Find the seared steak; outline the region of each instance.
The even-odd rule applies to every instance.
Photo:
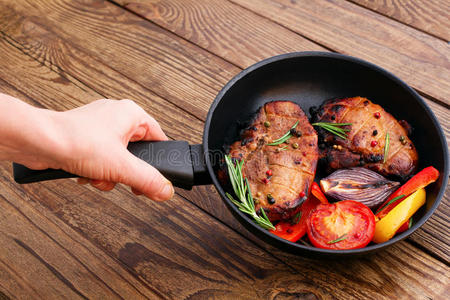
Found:
[[[362,97],[328,100],[313,114],[313,122],[352,123],[352,125],[347,127],[350,131],[346,140],[340,138],[323,129],[319,129],[319,144],[321,161],[330,169],[336,169],[363,166],[371,169],[383,175],[398,177],[405,179],[415,171],[418,163],[418,154],[408,135],[410,128],[405,121],[398,121],[381,107]],[[389,146],[387,156],[384,163],[384,153],[386,137],[386,133],[389,133]]]
[[[231,157],[239,160],[244,159],[243,174],[248,180],[258,211],[263,208],[271,221],[289,219],[297,213],[301,204],[308,196],[310,186],[314,179],[318,157],[317,135],[301,108],[297,104],[287,101],[276,101],[265,104],[258,112],[251,125],[243,131],[242,140],[233,143],[230,148]],[[266,145],[286,134],[297,121],[299,122],[295,129],[291,131],[292,135],[286,143],[272,146]]]

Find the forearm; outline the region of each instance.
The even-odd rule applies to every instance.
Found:
[[[25,165],[34,169],[41,169],[51,167],[58,168],[59,155],[61,146],[58,142],[58,128],[54,123],[54,118],[58,113],[48,110],[36,108],[8,95],[0,94],[0,160],[14,161]]]
[[[0,93],[0,160],[8,160],[22,164],[32,169],[44,169],[48,168],[61,169],[91,180],[92,185],[102,190],[111,190],[117,182],[123,183],[132,187],[133,192],[145,195],[152,199],[161,201],[171,198],[174,192],[172,184],[166,179],[154,168],[128,151],[127,146],[129,141],[145,140],[150,141],[162,141],[167,139],[159,124],[140,107],[130,100],[117,101],[105,99],[92,102],[84,106],[64,112],[57,112],[49,110],[36,108],[12,97]]]

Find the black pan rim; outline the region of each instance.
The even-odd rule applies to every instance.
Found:
[[[284,60],[301,57],[325,57],[334,59],[343,60],[362,65],[366,67],[382,74],[402,87],[410,93],[421,106],[424,111],[432,120],[434,125],[438,130],[441,147],[444,151],[444,169],[441,188],[432,206],[421,219],[417,222],[409,229],[384,243],[372,245],[360,249],[340,250],[333,250],[317,248],[291,242],[278,237],[261,228],[257,225],[226,198],[224,191],[214,172],[213,167],[209,159],[206,160],[207,169],[218,192],[229,208],[233,210],[233,213],[239,215],[255,231],[262,233],[266,238],[275,240],[279,243],[284,244],[292,248],[297,248],[301,251],[308,251],[320,254],[335,255],[343,255],[364,254],[384,248],[404,239],[418,229],[428,220],[438,207],[444,194],[448,181],[449,171],[448,150],[445,136],[441,126],[434,114],[418,93],[402,80],[390,72],[374,64],[355,57],[337,53],[329,52],[309,51],[303,52],[292,52],[271,57],[258,62],[243,70],[229,81],[216,96],[210,108],[205,122],[203,140],[204,150],[204,154],[206,158],[208,157],[209,146],[208,139],[211,120],[217,106],[223,97],[232,86],[238,81],[250,73],[263,66]]]

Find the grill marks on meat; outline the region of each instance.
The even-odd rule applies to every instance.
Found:
[[[262,206],[271,221],[289,219],[297,213],[301,203],[308,197],[309,188],[314,179],[318,157],[317,143],[318,139],[316,132],[310,124],[305,114],[297,104],[287,101],[273,101],[265,104],[258,112],[252,123],[242,134],[242,139],[232,144],[230,148],[230,155],[238,160],[244,159],[243,175],[248,179],[252,194],[257,203],[256,207],[258,211]],[[268,144],[284,135],[299,120],[296,130],[301,132],[301,137],[293,135],[288,141],[289,144],[283,143],[276,146],[268,146]],[[276,202],[271,205],[267,197],[269,193]],[[270,122],[270,127],[265,127],[264,122]],[[268,169],[273,173],[270,177],[267,173]],[[295,150],[293,146],[295,142],[298,146]],[[286,150],[279,150],[282,146]]]
[[[362,97],[338,99],[325,102],[316,112],[314,116],[314,122],[349,123],[353,123],[349,127],[350,131],[346,140],[341,139],[322,129],[318,130],[321,150],[320,155],[330,170],[358,166],[365,166],[383,175],[399,177],[404,179],[410,175],[416,170],[418,162],[418,154],[408,135],[410,128],[405,121],[398,121],[381,107]],[[390,137],[389,149],[385,164],[383,163],[385,142],[387,131]],[[341,150],[333,148],[333,145],[342,146]],[[404,142],[400,141],[403,136]]]

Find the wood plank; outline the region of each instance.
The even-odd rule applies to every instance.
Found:
[[[227,1],[215,0],[209,1],[187,0],[181,1],[173,0],[163,1],[153,0],[149,1],[143,0],[115,0],[115,2],[151,21],[203,48],[243,68],[265,58],[289,52],[304,51],[326,51],[326,49],[277,24],[239,6]]]
[[[398,21],[416,28],[443,39],[450,42],[450,2],[446,0],[378,0],[348,0],[362,6],[394,19]]]
[[[195,207],[182,203],[180,199],[161,204],[142,202],[122,189],[106,194],[75,185],[69,181],[59,181],[21,187],[32,202],[47,207],[69,226],[88,237],[91,242],[97,245],[129,267],[133,273],[146,282],[151,281],[158,285],[156,290],[171,294],[179,291],[166,290],[174,287],[162,286],[164,280],[171,282],[172,277],[176,279],[179,286],[197,289],[197,286],[192,287],[192,277],[178,275],[159,277],[162,273],[172,274],[174,266],[187,263],[194,270],[190,265],[195,263],[191,256],[194,252],[215,262],[214,257],[219,254],[227,262],[224,268],[229,269],[228,255],[241,258],[242,249],[250,253],[252,264],[256,259],[255,266],[248,262],[249,258],[245,258],[243,269],[246,273],[251,272],[252,289],[248,291],[248,285],[236,287],[238,295],[242,298],[289,296],[307,296],[351,298],[369,297],[374,298],[389,297],[400,293],[414,297],[429,295],[437,298],[443,294],[442,287],[447,284],[448,278],[442,275],[443,267],[440,263],[426,255],[422,258],[427,266],[422,273],[414,275],[428,278],[422,282],[428,284],[431,277],[436,287],[432,292],[428,287],[417,284],[414,278],[404,278],[402,269],[422,270],[422,263],[413,260],[405,265],[401,258],[383,263],[383,257],[375,256],[357,260],[349,266],[347,262],[341,262],[335,265],[337,274],[329,274],[329,262],[309,260],[288,255],[283,258],[295,265],[298,273],[293,275],[285,270],[286,266],[247,242],[242,242],[242,238],[233,234],[227,235],[222,232],[223,225],[209,222],[204,224],[205,215],[200,215]],[[196,280],[202,283],[202,290],[195,293],[201,296],[216,295],[233,296],[214,286],[215,290],[210,289],[209,277]],[[42,70],[18,67],[27,59],[23,58],[15,63],[11,57],[7,63],[31,73],[30,78],[38,78],[40,73],[47,73],[46,68],[41,65]],[[55,98],[68,101],[58,95],[58,91],[65,88],[63,85],[57,88],[48,88],[48,98]],[[397,246],[401,250],[384,254],[404,256],[403,252],[414,249],[404,243]],[[226,212],[222,201],[215,203],[214,211]],[[180,262],[170,265],[168,260],[181,254]],[[237,222],[232,217],[225,221],[235,228],[239,228]],[[170,229],[170,234],[161,233],[162,229],[155,224],[162,224]],[[401,288],[405,283],[415,285],[411,290],[405,291]],[[202,230],[185,223],[186,219],[198,226],[205,226]],[[391,278],[388,273],[391,268],[397,271],[395,278]],[[380,293],[379,284],[388,286],[388,290]],[[170,237],[181,242],[174,246],[169,242]],[[12,185],[2,190],[17,190],[17,185]],[[363,278],[365,283],[363,288],[355,289]],[[17,80],[15,76],[2,72],[3,76]],[[271,252],[276,255],[287,255],[275,249]],[[207,268],[207,272],[215,272],[217,266]],[[239,265],[236,260],[231,260],[231,267]],[[10,176],[8,168],[3,171],[5,177]],[[212,247],[206,253],[201,247]],[[25,89],[29,88],[29,84],[19,85]],[[229,282],[226,282],[226,292],[230,289]],[[435,282],[434,277],[440,278],[441,282]],[[194,235],[196,239],[185,239]],[[203,241],[208,242],[207,246],[202,245]],[[244,295],[239,291],[245,288]],[[253,294],[253,285],[257,292]],[[213,227],[215,234],[210,234]],[[262,262],[264,269],[259,266]],[[352,273],[343,272],[344,269]]]
[[[439,256],[442,260],[448,264],[450,263],[450,237],[448,228],[450,228],[450,221],[448,216],[450,215],[450,187],[448,184],[445,194],[439,207],[430,219],[418,230],[408,238],[428,251]]]
[[[343,0],[326,1],[322,0],[299,0],[295,1],[285,0],[230,0],[280,24],[328,48],[338,52],[359,57],[376,64],[394,73],[420,92],[449,106],[450,102],[450,49],[446,42],[437,39],[419,31],[356,5]]]
[[[202,129],[202,125],[194,119],[175,111],[165,115],[164,104],[158,104],[162,100],[156,97],[152,102],[146,101],[148,96],[146,94],[148,90],[121,75],[94,58],[80,50],[72,41],[66,41],[58,36],[48,28],[33,20],[22,19],[23,23],[17,23],[8,34],[13,33],[14,37],[7,39],[21,50],[36,58],[36,59],[59,72],[70,72],[67,76],[77,77],[95,90],[101,90],[103,95],[110,97],[126,97],[136,99],[138,103],[151,112],[156,111],[152,106],[157,105],[156,116],[164,116],[156,119],[163,123],[163,128],[169,131],[169,135],[175,138],[187,140],[194,143],[199,142]],[[427,248],[434,244],[433,249],[444,248],[437,252],[444,260],[448,261],[448,255],[445,246],[448,242],[449,238],[447,234],[441,234],[442,232],[446,233],[446,229],[438,219],[432,218],[429,222],[430,226],[440,228],[434,237],[431,230],[420,231],[415,236],[415,241]],[[199,188],[201,195],[196,198],[182,192],[189,200],[219,217],[227,213],[226,209],[224,212],[215,210],[214,203],[219,200],[216,195],[209,203],[202,200],[211,197],[203,189]],[[450,118],[448,110],[437,104],[427,101],[437,115],[450,141]],[[185,128],[192,125],[192,134],[186,134]],[[52,53],[64,53],[65,55],[52,56]],[[447,212],[439,210],[436,216]],[[105,79],[102,74],[109,74]],[[173,122],[181,117],[178,123]],[[202,23],[198,26],[207,26]],[[19,31],[18,27],[24,29]],[[19,84],[26,84],[25,81]]]
[[[163,95],[166,99],[192,113],[201,119],[205,118],[207,109],[222,86],[237,73],[239,69],[179,38],[155,25],[145,21],[110,3],[102,1],[88,1],[82,4],[75,4],[71,1],[37,1],[29,2],[24,0],[11,2],[2,0],[0,4],[3,8],[0,12],[0,28],[9,32],[16,30],[22,31],[31,30],[37,28],[46,30],[50,29],[65,39],[69,40],[78,45],[88,53],[126,77],[130,77],[141,85],[152,90],[156,95]],[[24,20],[16,15],[28,17]]]
[[[0,193],[1,221],[0,240],[2,244],[2,250],[0,254],[0,262],[2,289],[13,298],[17,298],[23,291],[23,296],[32,296],[43,299],[48,298],[107,298],[154,297],[158,296],[144,285],[124,271],[122,266],[103,254],[96,248],[94,252],[84,245],[90,242],[80,237],[72,228],[65,232],[50,220],[57,218],[53,215],[48,219],[44,217],[18,195],[11,196],[11,189],[5,189],[2,182],[2,189]]]
[[[272,50],[274,55],[281,51],[291,52],[290,43],[297,45],[308,44],[309,42],[302,38],[295,40],[295,36],[292,32],[273,23],[268,24],[266,20],[258,17],[227,1],[208,1],[208,5],[199,1],[178,1],[174,0],[160,1],[143,1],[139,0],[127,1],[119,0],[120,4],[153,22],[214,53],[243,68],[260,60],[266,52],[270,54]],[[423,228],[417,231],[412,238],[415,242],[435,252],[445,261],[449,261],[450,257],[447,246],[450,242],[450,237],[447,231],[448,222],[442,223],[442,216],[447,215],[446,208],[448,197],[443,199],[443,204],[436,213]],[[447,137],[447,145],[450,141],[450,117],[449,110],[425,97],[425,100],[437,117]],[[212,211],[219,196],[210,197],[209,191],[199,188],[197,197],[192,197],[181,191],[184,196],[208,211]],[[230,52],[223,44],[229,44],[235,35],[242,45],[244,50],[253,47],[265,52],[254,51]],[[222,20],[221,16],[229,16],[230,23],[240,26],[227,26],[225,21],[216,22],[215,20]],[[263,34],[251,34],[252,28],[268,28]],[[278,48],[274,48],[266,42],[272,38],[277,41]],[[249,38],[240,38],[242,30]],[[245,20],[251,20],[252,26],[248,26]],[[450,195],[450,190],[445,193]],[[213,198],[209,201],[202,201]],[[200,202],[195,199],[202,199]],[[277,32],[276,36],[272,32]]]

